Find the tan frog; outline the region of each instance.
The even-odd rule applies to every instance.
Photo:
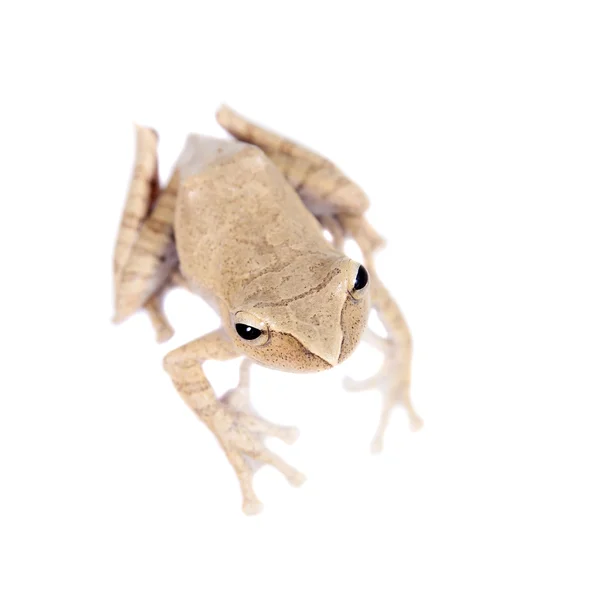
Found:
[[[346,381],[346,389],[361,390],[379,386],[384,396],[384,410],[372,447],[379,450],[392,406],[403,403],[415,430],[422,425],[410,402],[411,339],[402,314],[374,272],[373,253],[382,241],[362,216],[369,204],[361,189],[324,158],[245,120],[225,106],[218,111],[217,120],[237,140],[222,140],[191,134],[166,187],[160,190],[157,173],[157,133],[138,126],[135,168],[114,254],[115,321],[119,323],[141,308],[147,309],[160,342],[174,334],[162,310],[162,298],[168,288],[180,285],[203,297],[221,317],[222,327],[169,353],[163,363],[181,397],[217,437],[240,481],[245,513],[257,513],[261,507],[251,484],[256,463],[272,464],[295,486],[305,478],[264,446],[264,435],[272,435],[291,443],[298,436],[295,428],[275,425],[254,414],[248,401],[248,373],[251,362],[291,372],[313,372],[331,368],[348,357],[363,338],[386,354],[381,372],[364,382]],[[218,400],[202,369],[203,362],[210,359],[225,360],[243,356],[239,385]],[[385,338],[365,329],[371,305],[375,308],[388,332]],[[346,237],[354,238],[364,255],[364,267],[343,254],[343,244]],[[333,242],[327,240],[323,231],[328,231]]]

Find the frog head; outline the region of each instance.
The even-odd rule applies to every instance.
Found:
[[[265,273],[255,279],[244,289],[235,305],[223,322],[236,348],[257,363],[280,370],[296,372],[312,372],[328,369],[344,361],[357,346],[366,325],[370,306],[369,289],[369,276],[364,266],[344,256],[321,256],[317,255],[289,265],[284,268]]]

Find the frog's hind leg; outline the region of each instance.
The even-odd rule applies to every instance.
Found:
[[[147,309],[159,342],[168,339],[174,333],[162,309],[163,295],[170,286],[170,279],[176,271],[178,263],[173,234],[174,209],[178,187],[178,176],[175,172],[166,188],[159,191],[157,180],[156,135],[152,130],[138,127],[137,150],[135,167],[115,249],[114,264],[115,306],[114,322],[121,322],[141,308]]]
[[[369,201],[365,193],[355,182],[350,179],[331,161],[291,140],[269,131],[249,121],[226,106],[222,106],[217,113],[217,120],[228,132],[241,141],[254,144],[263,150],[281,171],[309,209],[331,235],[334,246],[341,249],[345,237],[353,237],[362,249],[368,250],[371,254],[384,245],[384,241],[362,216],[369,206]]]
[[[256,145],[273,161],[300,196],[305,204],[315,216],[334,215],[341,213],[360,215],[369,207],[369,201],[362,189],[330,161],[316,153],[305,148],[293,141],[278,135],[254,124],[224,105],[217,113],[217,121],[237,139]]]
[[[345,239],[344,240],[345,235],[342,227],[337,218],[333,215],[325,215],[318,217],[318,219],[324,230],[330,234],[332,245],[339,251],[343,252]]]
[[[150,298],[144,305],[143,309],[147,312],[156,334],[156,339],[158,343],[166,342],[174,335],[174,331],[164,311],[164,299],[170,289],[181,288],[190,291],[189,285],[177,267],[172,272],[167,282],[155,293]]]
[[[143,307],[147,312],[156,335],[156,339],[159,344],[168,340],[174,335],[174,331],[164,311],[163,305],[166,288],[162,288],[164,289],[156,293],[147,301]]]
[[[114,252],[113,271],[115,285],[117,289],[120,275],[127,263],[138,236],[142,225],[149,213],[159,191],[158,184],[157,134],[154,130],[136,125],[136,152],[134,168],[120,224]]]

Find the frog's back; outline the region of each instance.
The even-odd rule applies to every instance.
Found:
[[[331,252],[331,247],[325,239],[320,226],[278,169],[259,148],[248,144],[191,135],[177,165],[181,183],[175,216],[175,238],[182,272],[194,287],[208,299],[219,297],[230,303],[245,284],[259,274],[280,269],[302,259],[308,251],[312,254]]]

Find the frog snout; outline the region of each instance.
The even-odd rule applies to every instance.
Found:
[[[322,350],[318,352],[314,352],[318,357],[322,359],[326,362],[333,367],[337,365],[339,361],[339,358],[341,350],[341,345],[340,348],[334,348],[330,350]]]

